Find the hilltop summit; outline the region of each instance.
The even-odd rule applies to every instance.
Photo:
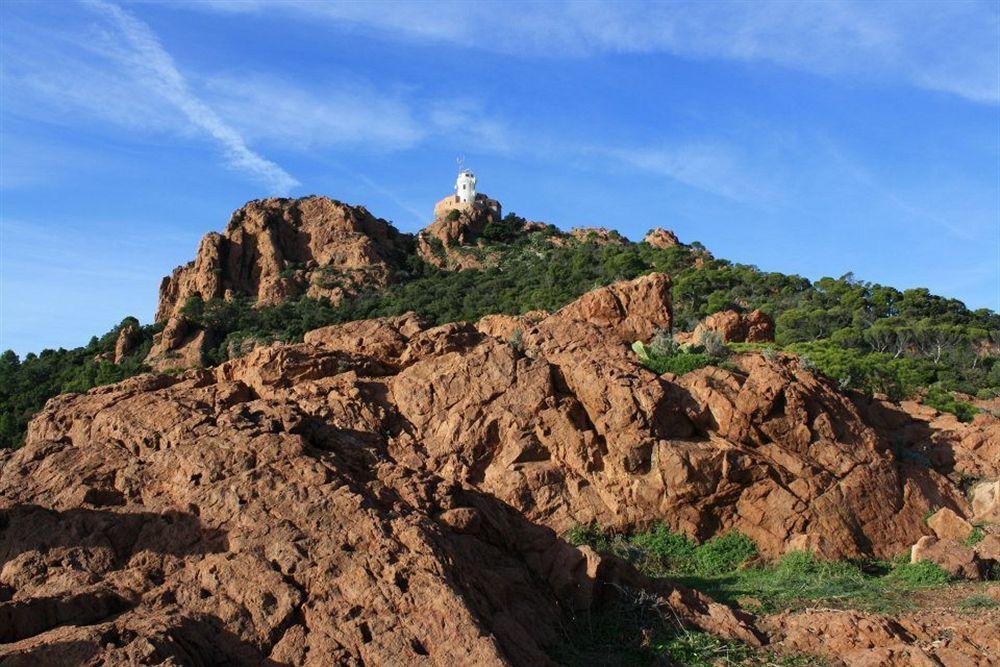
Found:
[[[147,362],[158,368],[197,365],[208,341],[204,331],[191,325],[182,311],[194,299],[201,301],[248,299],[259,307],[301,297],[324,298],[336,303],[359,292],[386,286],[405,262],[411,238],[398,232],[391,224],[370,214],[364,207],[352,206],[319,195],[296,199],[274,198],[250,201],[233,214],[223,233],[210,232],[202,239],[194,261],[177,268],[161,282],[155,320],[164,324],[163,331],[155,340]]]
[[[320,195],[296,199],[274,198],[249,201],[233,214],[223,233],[210,232],[201,241],[194,261],[178,268],[161,282],[156,321],[164,321],[178,314],[189,298],[198,297],[205,300],[246,296],[263,305],[301,296],[326,297],[336,302],[365,286],[369,288],[387,285],[407,252],[407,241],[391,224],[370,214],[364,207],[350,206]]]

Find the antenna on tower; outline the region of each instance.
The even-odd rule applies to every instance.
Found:
[[[459,155],[456,160],[458,167],[460,173],[464,168],[464,159],[465,161],[464,155]]]

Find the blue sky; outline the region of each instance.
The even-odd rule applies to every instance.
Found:
[[[501,200],[506,210],[561,226],[609,226],[636,240],[654,225],[674,229],[684,241],[700,240],[718,256],[814,278],[853,271],[857,277],[903,288],[925,286],[975,307],[1000,308],[1000,13],[995,2],[544,3],[340,3],[243,1],[237,2],[124,3],[7,1],[0,5],[0,347],[22,353],[83,344],[130,314],[150,321],[161,276],[192,258],[202,234],[223,228],[231,212],[250,199],[277,194],[322,194],[361,205],[409,232],[428,224],[433,203],[450,190],[459,153],[477,173],[481,190]]]

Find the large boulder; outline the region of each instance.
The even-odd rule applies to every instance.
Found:
[[[949,508],[942,508],[928,518],[927,523],[938,539],[949,540],[962,541],[966,540],[973,531],[973,525]]]
[[[976,520],[995,523],[1000,523],[1000,481],[986,481],[975,484],[970,491],[973,515]]]
[[[911,550],[911,562],[915,563],[923,561],[928,561],[936,564],[951,576],[955,578],[971,580],[982,580],[988,573],[989,563],[985,562],[974,549],[951,539],[941,539],[931,536],[924,536],[914,544]]]
[[[1000,534],[992,533],[983,536],[981,540],[974,544],[973,548],[979,558],[988,561],[993,561],[995,565],[1000,564]]]
[[[649,339],[657,330],[664,329],[669,330],[672,323],[672,315],[670,295],[670,280],[666,275],[657,273],[628,282],[618,283],[592,291],[560,310],[557,317],[564,319],[586,321],[602,327],[609,327],[624,340],[630,342]]]
[[[114,364],[120,364],[124,358],[134,353],[138,346],[141,339],[141,335],[137,325],[134,321],[129,321],[120,328],[116,341],[114,353]]]
[[[210,340],[209,332],[193,324],[183,315],[173,315],[166,321],[163,330],[153,336],[153,343],[145,360],[146,364],[155,370],[160,371],[198,367],[202,365]]]
[[[753,343],[772,342],[774,338],[774,322],[767,314],[760,310],[755,310],[749,313],[732,310],[726,310],[709,315],[697,325],[693,332],[677,334],[678,342],[691,343],[697,343],[700,339],[704,332],[715,332],[721,335],[724,342],[744,342]]]

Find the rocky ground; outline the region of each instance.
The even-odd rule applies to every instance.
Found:
[[[755,618],[667,581],[648,578],[614,557],[568,544],[558,536],[575,525],[593,523],[628,531],[659,521],[699,540],[734,529],[752,538],[766,558],[803,548],[829,559],[896,556],[924,538],[948,542],[925,518],[945,508],[961,522],[997,511],[987,483],[974,511],[960,471],[978,465],[982,477],[998,478],[998,421],[986,413],[967,425],[909,406],[843,393],[787,355],[741,354],[726,368],[706,367],[683,376],[657,375],[640,365],[628,345],[670,325],[669,278],[655,274],[593,291],[560,311],[429,327],[414,316],[356,322],[311,331],[302,344],[262,347],[220,366],[173,375],[145,375],[80,395],[57,396],[31,423],[25,447],[0,454],[0,650],[6,664],[484,664],[549,665],[575,619],[639,592],[679,625],[737,642],[821,656],[831,664],[993,664],[1000,659],[997,610],[987,606],[975,613],[932,597],[915,612],[889,617],[848,610],[812,609]],[[972,554],[987,569],[998,556]]]
[[[823,663],[835,665],[929,665],[996,665],[1000,659],[1000,585],[960,584],[941,588],[934,588],[919,594],[913,600],[914,608],[892,616],[840,609],[814,608],[773,615],[762,620],[760,624],[770,634],[772,647],[788,654],[806,654],[818,657]]]

